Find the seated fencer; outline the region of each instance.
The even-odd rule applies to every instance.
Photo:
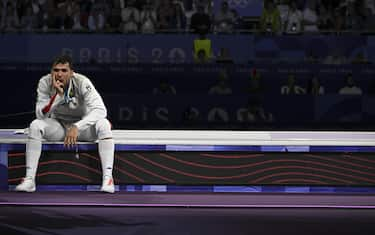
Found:
[[[42,141],[63,141],[65,147],[70,148],[74,147],[78,141],[98,141],[98,149],[101,161],[102,171],[103,177],[102,182],[101,191],[111,193],[115,193],[115,188],[112,173],[114,158],[114,142],[112,137],[111,124],[107,118],[107,111],[102,99],[90,80],[85,76],[73,71],[73,67],[72,58],[66,55],[61,55],[54,59],[50,73],[42,77],[39,81],[37,90],[36,113],[36,119],[32,121],[29,127],[28,140],[26,144],[26,174],[22,181],[15,189],[16,191],[33,192],[37,189],[35,181],[37,169],[42,149]]]

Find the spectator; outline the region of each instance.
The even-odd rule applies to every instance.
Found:
[[[317,32],[318,30],[318,25],[317,27],[318,21],[318,17],[316,11],[316,0],[308,0],[306,4],[306,6],[302,13],[303,15],[303,26],[304,32]]]
[[[116,32],[120,32],[122,20],[121,12],[121,8],[117,7],[112,7],[110,17],[109,15],[108,21],[109,27]]]
[[[21,19],[26,13],[26,9],[31,6],[31,0],[13,0],[13,3],[16,8],[16,13],[19,18],[20,22],[21,20]]]
[[[129,0],[128,3],[127,7],[123,8],[121,12],[122,23],[121,26],[121,31],[125,33],[134,33],[138,32],[138,27],[140,23],[140,15],[139,11],[135,6],[135,0]]]
[[[110,3],[109,5],[108,0],[94,0],[93,3],[92,8],[99,11],[100,13],[101,11],[105,19],[108,19],[108,15],[109,16],[111,11],[110,7]],[[133,0],[135,1],[137,0]],[[129,3],[129,0],[128,1]]]
[[[369,9],[371,14],[374,15],[375,13],[375,1],[373,0],[364,0],[364,7],[365,9]]]
[[[78,12],[76,12],[73,16],[73,21],[72,30],[76,31],[80,31],[84,29],[82,25],[81,24],[81,15],[79,10]]]
[[[287,19],[289,8],[289,0],[279,0],[277,6],[277,8],[280,14],[280,19],[281,25],[285,25],[285,23]]]
[[[170,28],[173,30],[178,32],[185,31],[186,27],[186,18],[184,10],[181,3],[179,2],[174,2],[173,5],[171,22],[170,23]]]
[[[319,10],[318,23],[318,27],[320,31],[324,31],[333,30],[334,28],[333,9],[331,4],[327,5],[321,4]]]
[[[65,10],[62,11],[63,19],[63,28],[66,30],[72,30],[75,23],[74,19],[74,15],[77,13],[79,13],[79,6],[76,4],[68,1],[64,6]]]
[[[155,95],[176,95],[176,90],[174,86],[170,84],[168,80],[166,79],[161,79],[158,86],[154,88],[153,87],[152,93]]]
[[[307,87],[307,94],[315,96],[319,95],[323,95],[325,92],[325,90],[323,86],[321,85],[319,80],[317,76],[314,76],[310,79],[309,79]]]
[[[19,25],[19,20],[16,9],[14,5],[14,2],[8,1],[6,4],[5,10],[3,12],[3,16],[2,16],[0,28],[5,31],[14,31],[18,29]]]
[[[216,58],[216,63],[221,63],[232,64],[234,63],[232,57],[231,57],[229,49],[225,47],[221,47],[223,48],[220,48],[220,51],[217,57]]]
[[[242,17],[239,13],[236,8],[231,8],[230,10],[232,13],[234,17],[234,23],[233,28],[234,30],[238,29],[240,30],[244,29],[244,25],[245,25],[244,21]]]
[[[279,10],[275,7],[273,0],[266,0],[265,3],[265,7],[263,10],[260,20],[260,27],[262,32],[273,33],[281,32],[280,31],[281,29],[280,14]]]
[[[289,34],[297,34],[302,32],[303,30],[303,26],[302,22],[303,20],[303,16],[300,10],[297,9],[296,3],[295,1],[291,1],[287,17],[287,19],[284,26],[284,32],[288,33]]]
[[[71,28],[71,27],[73,24],[73,15],[80,10],[80,8],[76,1],[68,0],[63,0],[59,1],[56,1],[56,7],[59,17],[60,25],[66,25]]]
[[[157,27],[157,18],[156,13],[153,7],[152,2],[153,1],[149,0],[143,5],[143,9],[141,13],[140,19],[141,29],[142,33],[154,33]]]
[[[190,28],[194,33],[201,34],[206,34],[210,31],[211,27],[211,21],[210,17],[204,10],[204,6],[202,5],[198,5],[197,7],[197,11],[192,15],[190,23]]]
[[[356,3],[358,2],[348,2],[347,5],[346,9],[345,28],[349,30],[353,30],[355,31],[362,30],[364,26],[364,17],[362,16],[361,9],[360,9],[362,4],[360,5]]]
[[[356,86],[353,78],[351,73],[346,76],[345,83],[346,83],[345,86],[340,89],[339,92],[340,95],[362,95],[362,92],[361,88]]]
[[[93,4],[91,0],[82,0],[80,3],[80,15],[81,19],[80,20],[80,24],[86,29],[88,29],[88,23],[89,13],[91,12],[92,6]]]
[[[210,62],[212,55],[212,47],[211,40],[208,38],[207,38],[205,34],[201,34],[200,37],[194,40],[194,48],[193,46],[194,52],[194,59],[196,63],[205,63]]]
[[[32,8],[30,4],[25,10],[25,14],[22,15],[21,20],[20,26],[22,30],[30,31],[37,27],[37,19],[35,15],[33,15]]]
[[[358,52],[352,61],[352,64],[369,64],[369,62],[366,58],[363,52]]]
[[[347,60],[345,56],[344,56],[342,51],[338,48],[334,48],[330,54],[328,55],[327,56],[323,62],[325,64],[333,65],[337,65],[346,64],[347,62]]]
[[[196,123],[199,119],[199,110],[196,108],[192,106],[188,106],[183,112],[182,116],[182,120],[185,125],[187,124],[189,124],[187,125]]]
[[[296,84],[296,79],[294,74],[289,74],[287,82],[287,84],[281,87],[281,94],[284,95],[297,95],[304,94],[306,93],[304,89],[300,86]]]
[[[258,95],[263,93],[265,88],[262,82],[262,77],[260,73],[254,68],[250,77],[249,82],[248,92],[249,94],[253,94]]]
[[[262,104],[258,99],[259,98],[255,98],[255,100],[251,100],[250,98],[245,108],[240,109],[237,113],[237,119],[239,122],[248,123],[259,122],[257,123],[273,122],[274,120],[273,114],[269,112],[266,112]]]
[[[228,84],[228,80],[229,80],[228,76],[227,71],[223,70],[224,71],[220,71],[219,76],[215,85],[212,86],[209,90],[208,94],[213,95],[230,95],[232,94],[232,90]]]
[[[333,20],[334,26],[334,28],[333,28],[336,33],[341,33],[344,29],[345,31],[345,12],[344,10],[340,8],[336,8],[334,11],[333,17],[334,21]]]
[[[111,3],[112,9],[120,10],[120,11],[126,7],[125,4],[125,0],[111,0]]]
[[[161,1],[158,8],[157,9],[157,17],[158,29],[164,30],[168,30],[171,29],[171,24],[170,26],[173,17],[173,13],[174,7],[172,4],[171,0],[161,0]]]
[[[229,116],[228,111],[224,108],[215,106],[209,110],[207,115],[207,119],[209,123],[217,124],[221,123],[225,123],[229,121]]]
[[[229,33],[233,32],[234,26],[236,22],[234,21],[236,20],[235,16],[229,7],[228,2],[226,1],[222,1],[220,10],[216,13],[214,18],[215,30],[217,32]]]
[[[195,54],[194,61],[197,64],[206,64],[211,62],[210,57],[209,57],[204,49],[201,49]]]
[[[53,13],[54,19],[54,23],[53,27],[49,27],[52,29],[57,30],[63,30],[64,28],[64,19],[66,12],[65,4],[66,6],[66,4],[64,0],[57,0],[53,1],[54,5],[53,6],[54,10]]]
[[[42,6],[39,2],[38,0],[31,0],[31,4],[33,15],[40,17],[40,15],[42,14],[41,10],[42,12]]]
[[[92,8],[89,15],[88,20],[88,29],[91,31],[96,31],[94,32],[102,31],[104,28],[106,23],[105,20],[104,12],[99,9],[96,9]]]
[[[41,29],[45,32],[51,29],[54,29],[55,27],[55,19],[53,15],[52,14],[50,9],[48,9],[48,11],[43,13],[42,17],[41,15],[41,21],[40,19],[41,25]]]
[[[213,1],[211,0],[189,0],[193,2],[192,6],[193,10],[193,11],[197,11],[198,6],[202,6],[205,13],[207,13],[210,17],[213,13]]]
[[[373,32],[375,31],[375,15],[370,8],[368,8],[365,10],[364,27],[364,28],[366,31]]]

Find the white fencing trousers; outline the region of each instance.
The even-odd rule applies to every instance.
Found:
[[[35,178],[42,147],[42,140],[53,141],[64,141],[67,129],[71,125],[63,124],[54,119],[48,118],[42,120],[36,119],[30,124],[29,131],[29,140],[26,145],[26,177]],[[106,119],[100,120],[94,125],[80,132],[79,130],[78,141],[94,141],[99,140],[99,154],[101,159],[103,174],[104,175],[112,176],[112,171],[114,159],[114,143],[112,138],[111,123]]]
[[[57,141],[63,141],[65,137],[68,125],[64,125],[55,119],[48,118],[43,120],[38,119],[34,120],[30,125],[29,130],[29,138],[38,140]],[[106,119],[101,119],[94,125],[80,132],[79,130],[78,141],[95,141],[99,139],[105,139],[112,138],[111,123]]]

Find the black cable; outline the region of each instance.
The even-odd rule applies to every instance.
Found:
[[[25,111],[27,112],[12,113],[4,114],[0,115],[0,118],[4,118],[13,117],[26,115],[35,113],[35,111]]]

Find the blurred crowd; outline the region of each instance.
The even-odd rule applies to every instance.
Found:
[[[375,28],[375,6],[373,0],[276,0],[265,0],[264,7],[260,21],[260,26],[262,31],[275,33],[282,32],[289,34],[294,34],[310,32],[339,32],[348,31],[354,32],[373,31]]]
[[[239,15],[235,8],[231,7],[232,1],[214,1],[221,6],[214,7],[213,0],[74,0],[0,0],[0,31],[5,32],[27,31],[38,32],[105,32],[128,33],[183,32],[210,33],[210,32],[229,33],[240,31],[259,31],[267,33],[282,33],[295,34],[309,32],[371,31],[375,29],[375,7],[374,0],[264,0],[264,7],[260,17],[250,19],[255,24],[249,24],[249,16]]]
[[[0,0],[0,15],[1,23],[0,28],[3,32],[22,31],[58,31],[97,32],[143,33],[189,31],[190,21],[197,17],[193,16],[202,8],[208,19],[210,26],[214,16],[212,9],[212,2],[208,0],[96,0]],[[214,17],[220,19],[220,14]]]

